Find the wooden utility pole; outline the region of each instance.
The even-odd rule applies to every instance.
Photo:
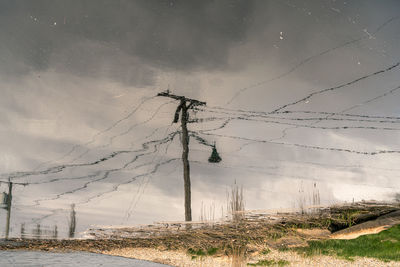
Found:
[[[189,152],[189,137],[188,133],[187,124],[189,117],[188,110],[193,108],[194,106],[203,105],[207,103],[196,100],[188,98],[171,94],[168,89],[166,92],[159,93],[158,96],[168,97],[180,101],[180,103],[175,112],[173,123],[177,123],[179,120],[179,115],[181,112],[181,122],[182,134],[181,141],[183,149],[182,153],[183,171],[184,184],[185,204],[185,221],[192,221],[191,204],[191,192],[190,171],[190,167],[188,158]]]

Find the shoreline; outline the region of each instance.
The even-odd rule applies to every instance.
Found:
[[[205,223],[201,224],[194,223],[189,227],[172,222],[163,226],[158,225],[143,227],[121,227],[93,230],[87,239],[24,239],[16,238],[0,241],[0,250],[27,250],[57,252],[70,252],[81,251],[132,258],[176,266],[245,266],[258,263],[262,260],[270,265],[305,266],[400,266],[400,262],[384,262],[377,259],[355,257],[353,262],[333,256],[317,255],[307,258],[291,248],[308,247],[308,241],[323,241],[337,237],[347,236],[351,237],[360,233],[369,234],[384,230],[389,225],[400,224],[400,207],[376,205],[368,206],[362,206],[352,205],[343,207],[332,207],[328,210],[311,214],[280,214],[273,217],[266,215],[216,224]],[[336,230],[334,235],[331,230],[341,228],[343,230]]]

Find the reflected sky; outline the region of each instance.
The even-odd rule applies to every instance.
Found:
[[[400,15],[400,3],[396,1],[147,1],[100,1],[88,0],[75,3],[68,1],[0,1],[0,63],[1,93],[0,104],[1,180],[29,184],[13,188],[12,233],[17,236],[21,223],[66,229],[71,204],[76,203],[77,231],[83,231],[91,225],[127,225],[169,220],[183,220],[183,187],[179,125],[171,122],[178,103],[155,95],[169,88],[173,93],[208,102],[190,113],[190,148],[193,218],[198,220],[202,209],[215,210],[215,219],[226,213],[226,193],[233,184],[243,185],[247,209],[297,208],[301,199],[312,205],[312,195],[318,190],[322,204],[366,199],[391,200],[400,187],[399,177],[400,85]],[[208,163],[214,141],[222,160],[219,164]],[[0,191],[7,191],[7,185],[1,182]],[[0,221],[5,221],[5,210],[1,210]]]

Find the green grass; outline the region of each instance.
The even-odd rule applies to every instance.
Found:
[[[270,253],[272,251],[268,248],[267,248],[261,251],[262,256],[263,255],[266,255]]]
[[[198,250],[191,248],[189,248],[188,251],[189,254],[197,256],[206,256],[206,252],[205,251],[201,249],[196,249]]]
[[[218,250],[218,248],[212,247],[207,250],[207,255],[211,256],[216,254]]]
[[[374,234],[361,236],[355,239],[347,240],[337,240],[315,241],[308,241],[309,246],[307,247],[295,248],[294,250],[304,253],[309,256],[322,254],[323,255],[334,255],[350,260],[357,256],[362,257],[367,257],[376,258],[385,261],[400,261],[400,224],[387,230],[383,231],[378,234]]]
[[[201,249],[197,249],[189,248],[187,252],[192,256],[192,259],[195,259],[199,257],[210,256],[217,254],[218,248],[210,247],[212,248],[209,248],[205,251]]]
[[[278,260],[280,261],[272,260],[261,260],[256,263],[249,263],[246,265],[253,266],[284,266],[289,264],[289,262],[285,260]]]

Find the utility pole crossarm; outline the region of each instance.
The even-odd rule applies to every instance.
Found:
[[[12,182],[11,183],[15,185],[21,185],[26,186],[29,184],[27,183],[20,183]],[[2,183],[9,184],[10,182],[8,181],[0,181],[0,183]]]
[[[168,91],[166,92],[162,92],[157,94],[157,96],[161,96],[166,97],[173,98],[173,99],[182,101],[189,102],[189,106],[187,108],[189,109],[195,106],[202,105],[206,105],[206,102],[199,101],[194,99],[183,97],[185,96],[180,96],[172,94],[171,95]]]

